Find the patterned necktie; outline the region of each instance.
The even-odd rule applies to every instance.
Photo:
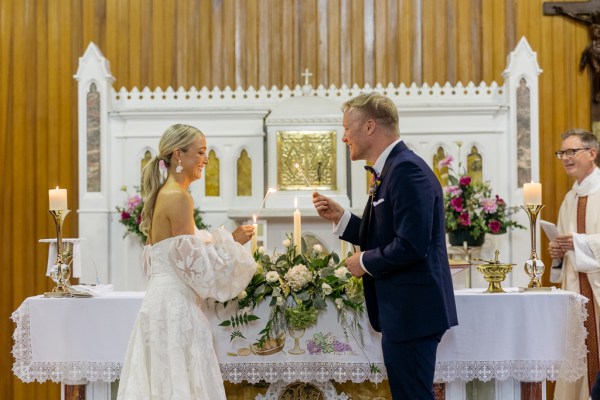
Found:
[[[581,294],[590,300],[586,304],[586,308],[588,312],[588,318],[583,322],[588,332],[586,340],[586,344],[588,351],[587,355],[588,371],[588,383],[590,392],[594,383],[596,375],[600,368],[600,363],[598,351],[598,341],[595,316],[595,308],[594,295],[588,277],[586,273],[580,272],[579,274],[580,290]],[[587,201],[587,196],[578,198],[577,213],[577,233],[586,233],[586,225],[585,221]]]

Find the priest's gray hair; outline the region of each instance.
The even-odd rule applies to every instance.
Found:
[[[172,162],[173,154],[177,149],[186,152],[197,137],[204,137],[204,134],[198,129],[192,126],[181,124],[176,124],[171,126],[165,131],[160,140],[157,156],[149,162],[144,168],[142,175],[142,184],[145,200],[141,215],[140,229],[148,238],[150,234],[154,208],[159,190],[165,184],[161,178],[160,163],[161,159],[167,168],[168,173],[172,173],[176,165]]]
[[[590,132],[582,129],[577,128],[569,130],[561,134],[561,140],[564,140],[572,136],[578,136],[583,146],[591,149],[595,149],[596,153],[596,157],[595,161],[597,165],[600,165],[600,144],[597,136]]]

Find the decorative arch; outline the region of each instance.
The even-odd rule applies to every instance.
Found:
[[[237,196],[252,196],[252,161],[248,154],[247,150],[243,149],[240,153],[240,155],[237,160]]]
[[[470,152],[467,156],[467,173],[471,178],[474,183],[483,183],[482,169],[483,171],[483,159],[481,155],[477,146],[473,145]]]
[[[216,197],[220,196],[220,161],[216,153],[212,148],[209,152],[208,158],[209,162],[205,167],[205,195],[208,197]]]

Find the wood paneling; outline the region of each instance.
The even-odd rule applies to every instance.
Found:
[[[589,81],[587,75],[578,71],[579,58],[588,41],[586,28],[560,17],[542,16],[542,0],[200,0],[92,0],[86,1],[0,0],[0,185],[5,193],[0,198],[2,217],[0,249],[4,275],[0,281],[0,353],[0,399],[59,399],[57,384],[23,384],[10,374],[13,324],[7,318],[27,296],[41,293],[51,286],[44,274],[47,250],[37,239],[56,235],[47,211],[47,190],[57,185],[68,188],[70,209],[77,210],[77,90],[73,77],[82,54],[90,41],[95,42],[109,59],[117,87],[203,87],[294,86],[303,82],[300,74],[305,67],[311,69],[313,85],[392,84],[501,81],[507,54],[522,36],[527,37],[544,71],[540,78],[540,111],[541,177],[544,193],[544,219],[555,220],[563,196],[571,184],[551,152],[559,146],[559,133],[571,127],[589,128]],[[77,236],[77,213],[68,215],[64,234]],[[549,265],[544,241],[542,253]]]

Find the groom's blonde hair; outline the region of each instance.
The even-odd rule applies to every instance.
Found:
[[[362,94],[355,97],[345,102],[342,107],[342,111],[345,112],[353,110],[357,110],[366,117],[369,118],[375,119],[378,124],[386,127],[397,135],[399,135],[399,123],[398,110],[394,102],[388,97],[373,91],[372,93]]]

